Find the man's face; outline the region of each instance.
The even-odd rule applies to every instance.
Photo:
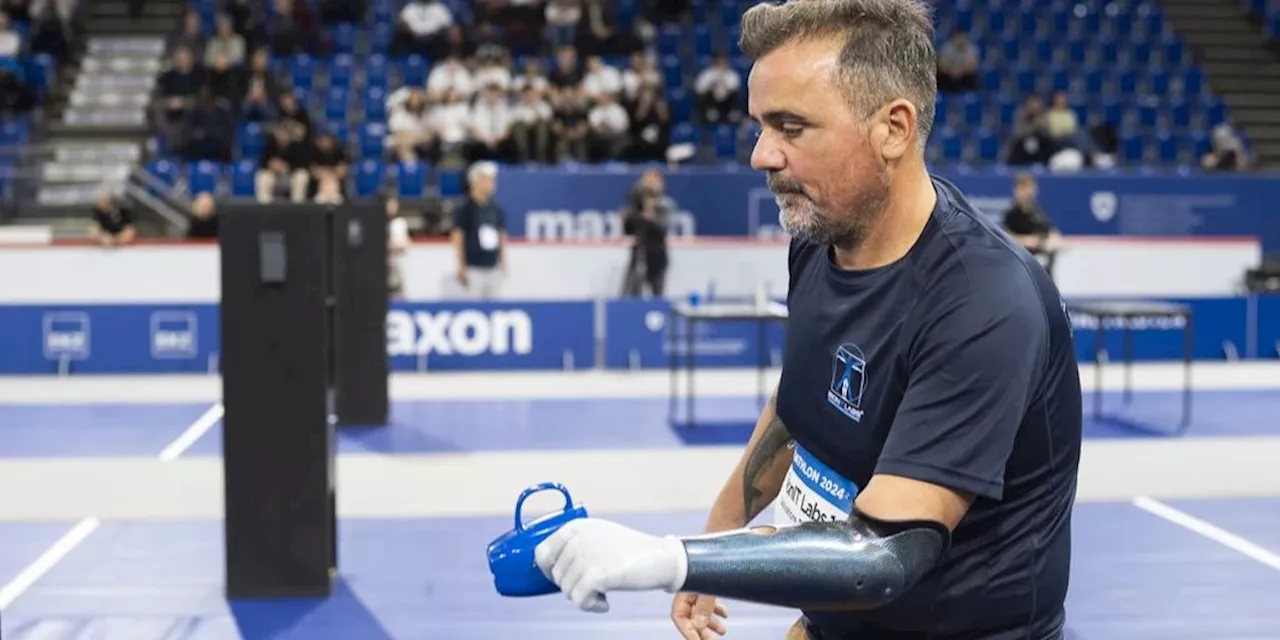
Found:
[[[787,44],[757,61],[749,77],[749,112],[764,126],[750,158],[753,168],[767,172],[769,186],[777,198],[782,228],[793,236],[819,243],[855,247],[867,233],[867,228],[882,215],[888,196],[889,172],[882,154],[885,132],[873,121],[862,123],[831,79],[837,64],[840,42],[834,39]]]
[[[1034,202],[1037,195],[1037,189],[1035,183],[1019,183],[1015,188],[1015,199],[1022,204],[1029,204]]]

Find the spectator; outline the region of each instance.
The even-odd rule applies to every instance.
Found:
[[[979,60],[977,48],[969,39],[964,32],[956,31],[938,53],[938,89],[943,92],[961,92],[977,90],[979,85]]]
[[[294,139],[292,130],[287,126],[279,124],[271,128],[271,136],[267,141],[259,162],[259,167],[255,174],[255,198],[260,203],[269,203],[275,200],[277,187],[287,181],[291,201],[297,203],[305,201],[311,178],[307,163],[308,150],[304,144]]]
[[[1059,91],[1054,93],[1045,116],[1045,132],[1052,145],[1054,154],[1067,150],[1076,150],[1085,158],[1092,158],[1097,150],[1088,132],[1080,127],[1078,115],[1071,107],[1066,93]]]
[[[520,93],[521,99],[512,110],[512,132],[511,136],[516,152],[517,161],[522,163],[531,161],[539,163],[547,163],[551,161],[550,150],[551,128],[553,113],[551,106],[531,84],[525,86]]]
[[[316,136],[313,152],[309,154],[311,185],[316,194],[323,194],[325,202],[335,202],[345,195],[345,184],[349,171],[349,161],[346,150],[339,145],[334,135],[326,131]]]
[[[502,92],[510,92],[513,82],[510,65],[503,54],[492,52],[478,57],[478,66],[472,77],[474,86],[476,87],[497,86]]]
[[[483,94],[472,109],[469,125],[469,131],[472,144],[468,155],[470,161],[485,160],[506,160],[514,156],[510,139],[512,120],[503,90],[496,84],[485,87]]]
[[[203,24],[199,13],[194,10],[188,10],[184,16],[182,31],[174,37],[171,43],[171,49],[185,49],[190,52],[195,63],[203,63],[205,54],[207,50],[206,38],[203,32]]]
[[[70,52],[70,46],[74,38],[74,31],[71,24],[75,6],[65,1],[58,0],[40,4],[32,3],[32,21],[31,38],[28,48],[31,54],[45,53],[51,56],[60,64],[66,61]]]
[[[1037,256],[1049,256],[1056,252],[1060,243],[1061,235],[1053,226],[1048,215],[1037,202],[1038,186],[1035,177],[1028,173],[1019,173],[1015,179],[1013,204],[1003,213],[1003,227],[1023,247]]]
[[[578,24],[581,18],[582,10],[578,0],[549,0],[545,9],[545,21],[544,36],[548,45],[554,50],[576,44]]]
[[[608,94],[616,99],[622,91],[621,75],[617,69],[608,65],[598,56],[592,56],[587,59],[587,69],[582,81],[583,87],[589,100],[594,101],[603,95]]]
[[[230,110],[221,104],[213,94],[210,88],[203,87],[196,105],[188,112],[183,124],[183,142],[181,146],[183,157],[189,161],[209,160],[229,163],[232,159],[232,144],[235,132],[235,119]]]
[[[403,265],[404,259],[411,245],[411,241],[407,221],[401,214],[398,198],[390,197],[385,200],[385,208],[388,218],[388,286],[391,297],[396,298],[402,298],[404,293],[404,270]]]
[[[17,58],[21,50],[22,44],[22,39],[20,34],[10,28],[10,19],[7,13],[0,11],[0,58]]]
[[[260,0],[227,0],[225,10],[232,20],[235,32],[244,38],[246,48],[259,48],[266,42],[266,36],[262,13],[265,6]]]
[[[328,25],[335,25],[341,23],[357,24],[363,22],[367,7],[367,0],[321,0],[319,5],[323,24]]]
[[[34,88],[4,65],[0,65],[0,113],[24,113],[34,109],[38,101],[37,94]]]
[[[226,54],[220,51],[215,51],[207,60],[209,61],[205,85],[220,104],[234,111],[238,111],[241,97],[244,93],[242,86],[242,74],[236,69],[232,68],[232,63]]]
[[[31,5],[33,0],[0,0],[0,11],[6,14],[11,21],[16,22],[30,22],[32,19],[32,9]]]
[[[457,164],[465,161],[469,140],[468,129],[471,119],[471,110],[467,102],[457,90],[450,88],[445,93],[442,101],[430,110],[428,117],[431,123],[433,143],[431,149],[432,161],[437,164]]]
[[[625,109],[615,101],[612,95],[603,94],[589,112],[588,119],[590,126],[590,154],[593,161],[621,160],[629,145],[630,119]]]
[[[1201,158],[1202,167],[1209,171],[1244,171],[1248,165],[1248,154],[1241,139],[1235,133],[1228,124],[1220,124],[1213,129],[1212,136],[1213,149]]]
[[[268,35],[272,52],[277,55],[287,55],[318,50],[319,35],[317,25],[307,3],[294,0],[275,0],[275,13],[268,30]]]
[[[1024,104],[1015,115],[1011,141],[1007,161],[1010,165],[1046,164],[1054,151],[1052,139],[1048,135],[1046,116],[1043,103],[1039,96],[1031,95],[1025,100]]]
[[[158,81],[158,99],[154,107],[153,117],[169,148],[179,148],[183,139],[181,126],[195,103],[195,98],[204,84],[203,74],[197,71],[194,66],[191,52],[183,46],[174,50],[171,68],[162,73]]]
[[[279,94],[277,99],[276,110],[277,121],[289,127],[293,132],[295,140],[303,141],[312,138],[312,122],[308,112],[291,90],[287,90]]]
[[[234,23],[228,14],[220,14],[217,18],[215,35],[206,43],[204,60],[212,60],[219,54],[225,56],[230,66],[238,66],[244,63],[246,56],[246,45],[244,37],[236,32]]]
[[[207,192],[202,192],[195,197],[192,204],[192,219],[189,224],[186,237],[194,239],[209,239],[218,237],[219,225],[219,219],[216,214],[216,203],[213,195]]]
[[[114,194],[105,191],[99,197],[92,214],[93,223],[92,236],[103,246],[115,246],[131,244],[136,236],[136,216],[130,208],[120,206]]]
[[[243,85],[245,91],[241,107],[246,119],[257,122],[272,120],[276,117],[274,106],[279,96],[279,80],[271,68],[269,51],[265,49],[256,49],[251,57],[247,73]]]
[[[657,68],[654,57],[644,52],[638,52],[631,55],[631,67],[622,73],[623,96],[625,100],[634,101],[643,87],[649,87],[660,91],[664,89],[665,78]]]
[[[715,56],[712,66],[701,72],[695,81],[694,88],[700,116],[703,122],[707,124],[727,123],[736,125],[742,118],[742,113],[739,105],[741,80],[737,72],[730,66],[727,54],[719,53]]]
[[[664,179],[658,170],[649,169],[644,171],[628,196],[628,201],[622,213],[624,234],[633,236],[634,240],[624,285],[623,295],[637,297],[642,295],[646,284],[652,296],[662,297],[664,289],[665,277],[669,264],[667,245],[667,234],[675,204],[664,192]]]
[[[402,56],[416,53],[436,59],[444,57],[447,41],[444,37],[446,30],[454,24],[454,18],[448,7],[438,0],[409,0],[401,10],[395,36],[391,45],[391,52],[395,55]]]
[[[499,295],[501,283],[507,274],[506,251],[506,213],[493,199],[496,189],[497,165],[490,162],[480,162],[471,165],[467,172],[468,198],[454,210],[452,236],[458,268],[457,279],[464,290],[481,299],[493,299]]]
[[[663,160],[670,141],[669,130],[670,116],[669,107],[655,88],[646,86],[641,90],[630,115],[630,132],[632,145],[630,151],[631,160],[635,162]]]
[[[463,100],[469,100],[475,90],[475,82],[469,69],[462,63],[461,59],[455,56],[448,56],[433,68],[428,77],[426,86],[428,102],[437,102],[450,90],[454,90]]]
[[[615,22],[609,2],[605,0],[583,0],[582,14],[578,24],[576,46],[586,55],[613,55],[630,48],[614,30]]]
[[[644,0],[641,13],[652,24],[659,25],[683,22],[690,10],[690,0]]]
[[[432,141],[432,122],[424,94],[420,89],[403,87],[388,97],[388,129],[389,143],[400,162],[417,162],[420,153],[428,149]]]
[[[527,87],[531,87],[540,98],[548,98],[549,82],[546,76],[543,72],[541,63],[537,57],[530,57],[525,62],[523,72],[512,80],[512,89],[516,92],[522,94]]]
[[[470,30],[465,30],[462,26],[455,24],[445,29],[441,42],[433,53],[434,59],[451,55],[465,60],[475,56],[478,51],[478,46],[476,41],[472,39]]]
[[[581,162],[588,159],[588,135],[590,131],[588,120],[589,107],[580,85],[569,85],[559,93],[555,103],[552,127],[557,146],[557,160],[570,159]]]
[[[555,67],[548,76],[548,80],[554,91],[558,93],[569,87],[581,85],[583,78],[583,74],[579,68],[576,49],[570,45],[557,50]]]

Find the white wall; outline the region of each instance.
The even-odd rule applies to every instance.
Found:
[[[219,259],[217,245],[154,244],[112,249],[88,246],[0,247],[0,303],[125,302],[211,302],[219,299]],[[1105,238],[1072,238],[1058,259],[1057,278],[1066,296],[1215,296],[1235,293],[1244,270],[1258,265],[1261,247],[1256,240],[1140,240]],[[510,248],[510,278],[506,286],[507,297],[523,299],[576,299],[618,295],[628,256],[625,243],[515,243]],[[704,291],[712,280],[719,294],[750,294],[763,282],[774,295],[786,292],[786,242],[700,239],[673,243],[667,294],[678,297],[693,289]],[[458,297],[452,277],[455,261],[447,244],[421,243],[414,246],[405,260],[408,298],[424,300]]]

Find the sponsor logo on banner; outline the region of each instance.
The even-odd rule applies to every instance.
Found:
[[[616,239],[624,237],[622,217],[616,212],[592,210],[575,212],[568,210],[531,210],[526,214],[525,227],[525,238],[532,240],[593,240]],[[669,235],[679,237],[691,237],[695,235],[695,220],[689,211],[675,211],[670,218]]]
[[[389,356],[419,355],[456,355],[463,356],[529,354],[533,348],[532,322],[528,314],[520,310],[503,310],[488,312],[472,310],[430,312],[393,310],[388,313],[387,323]]]
[[[152,313],[150,319],[151,354],[154,359],[190,359],[198,356],[198,334],[196,313],[188,311],[158,311]]]
[[[858,490],[854,483],[844,478],[819,460],[797,443],[794,447],[792,464],[784,480],[775,509],[775,520],[777,524],[797,524],[805,522],[833,522],[846,520],[849,516]]]
[[[50,360],[59,360],[66,358],[77,360],[87,359],[91,352],[91,328],[89,314],[82,312],[50,312],[43,315],[43,344],[45,357]]]

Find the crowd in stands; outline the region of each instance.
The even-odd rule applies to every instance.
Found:
[[[78,0],[0,0],[0,116],[30,113],[40,102],[51,78],[60,64],[66,60],[80,28],[75,20]]]

